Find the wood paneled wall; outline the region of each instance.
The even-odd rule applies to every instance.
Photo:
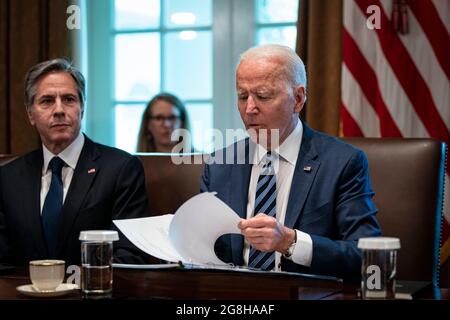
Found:
[[[28,122],[23,101],[24,79],[26,73],[30,67],[39,62],[58,57],[65,57],[70,58],[69,33],[66,27],[66,21],[68,17],[66,11],[70,1],[66,0],[0,0],[0,153],[8,153],[19,154],[30,151],[39,145],[39,139],[35,130]]]

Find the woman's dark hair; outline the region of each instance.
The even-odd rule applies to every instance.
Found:
[[[181,124],[180,128],[189,130],[189,123],[186,108],[182,101],[179,98],[172,94],[164,92],[162,92],[153,97],[148,103],[146,108],[142,116],[138,138],[137,152],[155,152],[156,148],[153,135],[149,129],[148,131],[148,124],[150,119],[152,115],[152,108],[154,104],[158,101],[164,101],[169,103],[174,106],[179,110],[180,114],[180,118]],[[189,150],[191,146],[184,146],[188,148],[182,150]]]

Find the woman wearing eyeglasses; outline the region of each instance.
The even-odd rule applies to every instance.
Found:
[[[188,129],[189,127],[187,112],[185,107],[179,98],[174,95],[167,93],[160,93],[150,100],[143,114],[139,132],[137,150],[139,152],[173,152],[174,146],[181,142],[185,143],[182,150],[184,152],[191,152],[191,147],[189,143],[181,138],[173,142],[171,138],[173,131],[177,129]],[[177,148],[177,153],[182,148]]]

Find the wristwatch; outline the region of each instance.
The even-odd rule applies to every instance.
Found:
[[[295,233],[295,237],[294,240],[288,248],[286,252],[282,255],[286,258],[290,258],[292,255],[294,251],[297,240],[297,234],[295,230],[294,229]]]

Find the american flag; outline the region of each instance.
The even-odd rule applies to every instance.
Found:
[[[346,136],[389,137],[432,137],[450,143],[450,0],[384,0],[380,1],[368,0],[344,0],[342,84],[341,111],[342,133]],[[441,254],[441,265],[450,258],[450,192],[446,191],[444,198],[444,215]],[[450,186],[450,166],[447,165],[445,183],[447,190]]]

